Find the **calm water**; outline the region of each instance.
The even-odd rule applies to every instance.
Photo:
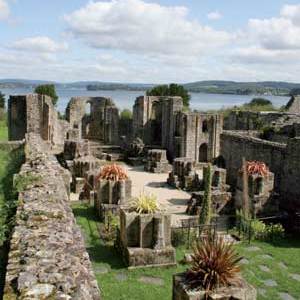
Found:
[[[71,97],[78,96],[98,96],[111,97],[120,110],[126,108],[132,109],[136,97],[143,95],[145,93],[141,91],[125,91],[121,90],[107,91],[88,91],[84,89],[70,89],[62,88],[56,90],[59,97],[58,106],[59,111],[64,112],[65,109]],[[191,93],[191,108],[204,111],[207,110],[214,110],[243,104],[250,101],[255,96],[251,95],[229,95],[213,94]],[[16,89],[0,89],[6,95],[7,99],[9,95],[17,95],[31,93],[33,89],[27,88],[20,88]],[[269,96],[265,96],[265,98],[270,99],[277,108],[288,102],[289,97]]]

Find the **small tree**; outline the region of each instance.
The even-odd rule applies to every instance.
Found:
[[[124,120],[128,120],[132,119],[132,111],[128,109],[123,109],[121,113],[120,114],[120,119]]]
[[[173,83],[169,85],[160,85],[155,87],[150,90],[147,91],[147,95],[150,96],[178,96],[182,97],[183,101],[183,105],[186,107],[189,107],[190,96],[187,90],[181,85],[175,84]]]
[[[200,214],[199,219],[199,224],[202,225],[209,225],[211,220],[211,199],[212,179],[212,167],[210,163],[209,163],[207,167],[204,170],[203,178],[205,187],[204,188],[204,196]]]
[[[56,93],[55,85],[53,84],[43,84],[45,85],[40,85],[36,87],[34,92],[38,94],[50,96],[52,99],[53,104],[56,105],[58,98],[57,94]]]
[[[0,90],[0,109],[3,109],[4,111],[5,107],[5,96]]]
[[[242,211],[243,215],[247,220],[249,217],[249,193],[248,178],[247,165],[246,160],[243,156],[242,163],[242,183],[243,187],[242,206]]]

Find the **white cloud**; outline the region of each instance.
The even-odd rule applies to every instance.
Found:
[[[9,17],[10,13],[10,10],[8,5],[6,1],[4,0],[0,0],[0,22],[1,20],[5,20]]]
[[[223,17],[221,13],[218,11],[213,11],[207,14],[207,18],[210,20],[218,20],[222,18]]]
[[[92,2],[68,15],[65,18],[72,33],[93,47],[103,49],[115,49],[130,53],[165,55],[179,55],[183,56],[190,55],[196,56],[224,45],[230,41],[231,35],[224,31],[219,31],[207,26],[203,26],[199,22],[188,19],[188,11],[186,7],[180,6],[163,6],[155,3],[145,2],[141,0],[113,0],[106,2]]]
[[[53,53],[67,50],[69,48],[68,47],[67,43],[63,42],[57,42],[45,36],[35,36],[37,37],[32,37],[26,38],[13,42],[10,46],[10,48],[17,50],[34,52],[47,53]]]

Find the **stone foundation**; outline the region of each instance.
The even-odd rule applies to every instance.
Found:
[[[191,291],[187,289],[184,283],[185,273],[180,273],[182,274],[177,274],[173,276],[173,294],[172,299],[175,300],[226,300],[230,299],[241,300],[256,300],[257,296],[257,293],[255,288],[248,284],[245,280],[241,279],[241,286],[237,287],[229,287],[219,288],[211,292],[207,292],[202,290],[198,291]]]
[[[157,266],[176,265],[175,249],[171,246],[171,216],[159,213],[154,214],[139,214],[121,209],[120,212],[120,237],[119,246],[125,263],[131,268],[146,266]]]
[[[154,149],[153,150],[149,150],[148,153],[144,170],[150,172],[155,173],[166,173],[171,172],[172,168],[167,159],[166,152],[166,150]]]
[[[191,159],[187,158],[176,158],[173,163],[173,171],[169,173],[169,176],[167,180],[168,184],[176,188],[184,189],[190,191],[195,190],[199,190],[201,186],[201,182],[200,181],[199,176],[196,170],[196,166],[195,162]]]
[[[61,167],[54,156],[50,154],[48,145],[36,134],[29,134],[26,140],[26,161],[16,179],[20,181],[24,176],[31,179],[19,194],[19,198],[16,216],[16,223],[10,244],[10,248],[5,285],[4,299],[79,299],[96,300],[100,299],[100,294],[85,245],[69,204],[68,188],[71,177],[69,172]]]

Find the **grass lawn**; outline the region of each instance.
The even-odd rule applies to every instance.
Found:
[[[8,219],[11,220],[14,214],[14,207],[13,203],[16,199],[16,195],[13,188],[13,175],[19,171],[20,166],[23,161],[23,156],[18,150],[10,152],[2,150],[0,150],[0,299],[2,299],[2,292],[4,280],[6,263],[7,257],[8,245],[5,241],[7,238],[7,231],[9,232],[11,230],[11,226],[7,227],[6,223]],[[8,210],[3,209],[6,202],[10,204],[12,208]]]
[[[163,300],[171,299],[172,291],[172,274],[186,270],[187,266],[179,264],[177,267],[165,268],[138,269],[128,271],[123,264],[118,254],[111,245],[105,245],[99,238],[98,228],[99,224],[93,208],[85,205],[75,204],[73,209],[78,224],[81,226],[86,243],[87,249],[90,255],[96,277],[103,296],[103,300],[119,300],[123,299],[138,300]],[[300,274],[300,241],[290,241],[286,240],[275,245],[259,242],[254,242],[249,245],[247,243],[237,245],[238,250],[248,264],[242,264],[242,271],[245,278],[259,290],[258,299],[281,299],[278,293],[287,293],[296,299],[300,299],[300,282],[292,278],[290,274]],[[163,280],[163,285],[148,284],[139,281],[142,276],[147,276],[159,278]],[[269,287],[264,284],[264,280],[271,280],[276,281],[277,286],[273,287]],[[178,261],[182,259],[184,253],[184,249],[177,249],[177,257]],[[269,271],[261,271],[260,266],[268,267]]]
[[[0,141],[7,141],[8,139],[8,130],[7,125],[5,120],[0,120]]]

